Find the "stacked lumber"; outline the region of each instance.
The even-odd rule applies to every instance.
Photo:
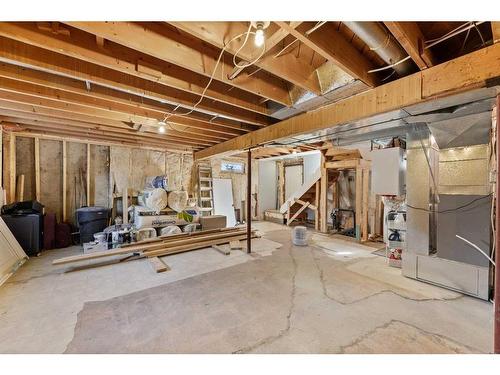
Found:
[[[194,232],[168,236],[163,236],[120,247],[116,249],[93,253],[66,257],[55,260],[51,264],[57,265],[89,260],[120,255],[132,255],[137,254],[144,257],[153,258],[204,248],[208,248],[246,239],[246,229],[240,228],[225,228],[206,231]],[[252,237],[256,237],[255,231],[252,231]]]

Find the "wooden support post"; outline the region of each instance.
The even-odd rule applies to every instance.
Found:
[[[325,158],[323,154],[321,156],[321,169],[320,192],[320,208],[319,212],[320,216],[320,231],[323,233],[327,233],[328,214],[327,205],[327,198],[328,176],[328,172],[325,166]]]
[[[86,202],[87,206],[91,206],[93,204],[91,196],[91,190],[90,192],[91,186],[90,180],[91,174],[91,146],[89,142],[87,145],[87,160],[86,173]]]
[[[252,174],[251,167],[251,149],[248,149],[247,158],[247,186],[246,211],[247,231],[246,236],[247,234],[247,253],[251,254],[251,236],[252,238],[251,229],[252,212],[251,205],[251,193],[252,183],[251,172]]]
[[[362,191],[363,187],[362,180],[362,168],[358,166],[356,169],[355,184],[355,218],[356,226],[355,230],[356,238],[359,242],[361,239],[361,232],[362,210]]]
[[[496,102],[496,135],[497,159],[496,174],[497,172],[496,181],[496,226],[495,250],[495,262],[497,266],[494,268],[495,272],[494,287],[494,354],[500,354],[500,273],[499,269],[500,259],[499,252],[500,254],[500,206],[498,200],[500,196],[500,170],[498,160],[499,160],[500,140],[500,95],[498,95]]]
[[[35,155],[34,154],[35,160],[35,196],[37,201],[41,201],[40,192],[40,183],[41,179],[40,174],[40,141],[38,137],[34,139],[35,145],[34,149]]]
[[[4,167],[3,160],[3,129],[1,125],[0,126],[0,186],[3,190],[4,186],[3,183],[3,174],[4,170],[3,165]],[[6,203],[5,201],[2,201],[2,205]]]
[[[370,170],[364,167],[362,171],[363,175],[363,183],[362,190],[363,188],[362,197],[362,220],[361,225],[362,241],[368,241],[368,219],[369,197],[369,176]]]
[[[63,192],[63,204],[62,221],[66,223],[67,217],[67,148],[66,141],[63,141],[62,145],[63,149],[62,148],[63,154],[63,164],[62,168],[63,168],[62,174]]]
[[[317,181],[315,185],[315,203],[316,209],[314,213],[315,217],[315,230],[318,231],[319,231],[319,223],[320,207],[319,203],[320,199],[320,181]]]
[[[16,136],[11,132],[9,143],[9,178],[9,203],[15,202],[16,196],[15,197],[16,189]]]

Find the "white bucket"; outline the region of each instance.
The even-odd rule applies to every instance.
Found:
[[[292,243],[297,246],[306,246],[308,245],[307,236],[307,228],[304,226],[297,226],[293,228],[292,233]]]

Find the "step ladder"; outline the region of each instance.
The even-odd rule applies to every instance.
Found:
[[[213,204],[213,197],[212,174],[212,169],[210,164],[198,164],[198,204],[200,211],[201,216],[213,215],[214,211]]]

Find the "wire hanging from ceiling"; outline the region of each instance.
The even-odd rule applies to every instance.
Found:
[[[266,50],[265,38],[264,40],[261,51],[256,59],[244,65],[240,65],[236,63],[236,59],[239,53],[247,42],[250,35],[256,35],[256,32],[251,31],[252,25],[251,23],[248,29],[245,33],[239,34],[232,38],[229,42],[224,45],[219,54],[212,72],[210,76],[209,80],[197,102],[194,104],[190,110],[184,113],[175,113],[175,111],[181,106],[179,105],[165,115],[162,121],[159,122],[160,126],[165,126],[168,120],[173,117],[185,117],[193,113],[201,102],[202,102],[214,78],[221,60],[224,54],[227,50],[231,43],[245,35],[244,42],[236,52],[233,57],[233,62],[236,67],[241,69],[249,67],[253,65],[262,57]]]

